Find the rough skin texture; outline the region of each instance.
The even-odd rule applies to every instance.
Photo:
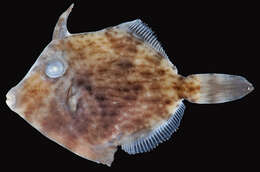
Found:
[[[88,159],[108,164],[112,162],[116,146],[125,143],[134,137],[138,137],[139,134],[148,132],[153,128],[159,125],[164,121],[168,119],[181,99],[187,97],[190,93],[195,94],[196,90],[199,90],[198,82],[192,83],[197,80],[185,80],[184,77],[177,75],[176,73],[162,56],[129,33],[115,29],[109,29],[98,32],[85,34],[74,35],[61,40],[52,42],[45,50],[28,76],[14,89],[16,97],[16,102],[15,107],[20,115],[47,136],[74,152]],[[68,66],[66,72],[62,77],[55,79],[48,78],[44,72],[45,67],[49,59],[55,58],[56,54],[60,54]]]
[[[118,145],[126,143],[135,138],[150,131],[167,120],[175,109],[181,99],[190,97],[197,98],[200,87],[198,78],[185,78],[176,74],[176,70],[172,68],[168,61],[161,55],[142,41],[127,32],[114,27],[97,32],[67,36],[63,39],[54,39],[45,49],[24,79],[7,94],[15,100],[11,108],[42,133],[51,139],[75,153],[87,159],[109,165],[112,163],[114,154]],[[48,77],[45,73],[46,64],[54,58],[63,62],[66,68],[65,74],[58,78],[53,79]]]

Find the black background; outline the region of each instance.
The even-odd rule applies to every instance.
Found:
[[[94,31],[139,18],[145,22],[154,30],[168,55],[177,67],[180,74],[185,76],[196,73],[225,73],[245,76],[255,87],[254,92],[242,99],[230,103],[215,105],[196,105],[185,101],[186,109],[180,128],[169,141],[162,144],[156,149],[149,153],[134,155],[128,155],[119,149],[115,155],[115,159],[111,168],[84,159],[68,151],[57,144],[47,139],[29,125],[5,105],[5,95],[7,91],[21,80],[44,48],[51,40],[53,29],[59,16],[74,1],[42,1],[10,1],[1,5],[1,50],[2,54],[1,69],[1,75],[4,79],[1,83],[1,139],[1,166],[11,169],[18,167],[22,170],[33,170],[42,169],[46,170],[71,169],[75,171],[84,170],[118,170],[118,171],[147,169],[176,171],[180,170],[243,170],[251,171],[259,162],[259,122],[257,118],[259,114],[256,97],[259,68],[259,50],[259,41],[257,25],[260,21],[256,17],[257,13],[255,4],[229,3],[195,3],[183,2],[183,4],[175,3],[168,3],[157,1],[149,1],[145,4],[130,1],[110,2],[77,0],[68,21],[68,28],[71,33]]]

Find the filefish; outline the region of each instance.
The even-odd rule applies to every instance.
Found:
[[[152,30],[139,19],[103,29],[99,31],[74,34],[69,33],[66,26],[68,17],[73,7],[73,3],[60,17],[54,29],[52,40],[43,51],[24,78],[14,87],[8,91],[6,102],[10,109],[18,114],[32,126],[45,136],[74,153],[89,160],[110,166],[113,161],[115,153],[119,147],[129,154],[136,154],[150,151],[155,148],[161,143],[169,139],[179,126],[185,109],[183,100],[200,104],[212,104],[228,102],[242,98],[254,89],[251,83],[241,76],[225,74],[194,74],[185,77],[177,73],[177,69],[168,57]]]

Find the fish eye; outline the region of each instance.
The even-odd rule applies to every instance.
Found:
[[[57,60],[52,60],[54,61],[50,61],[49,64],[48,62],[45,70],[45,73],[48,77],[53,78],[57,78],[61,76],[65,73],[65,69],[64,65],[61,61]]]

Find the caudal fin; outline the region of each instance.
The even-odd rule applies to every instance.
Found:
[[[239,99],[250,93],[254,88],[251,83],[250,83],[244,78],[240,76],[224,74],[194,74],[196,75],[191,75],[187,77],[190,78],[196,78],[196,79],[200,84],[200,88],[196,96],[196,98],[191,97],[187,97],[187,100],[194,103],[205,104],[219,103],[223,103]]]

